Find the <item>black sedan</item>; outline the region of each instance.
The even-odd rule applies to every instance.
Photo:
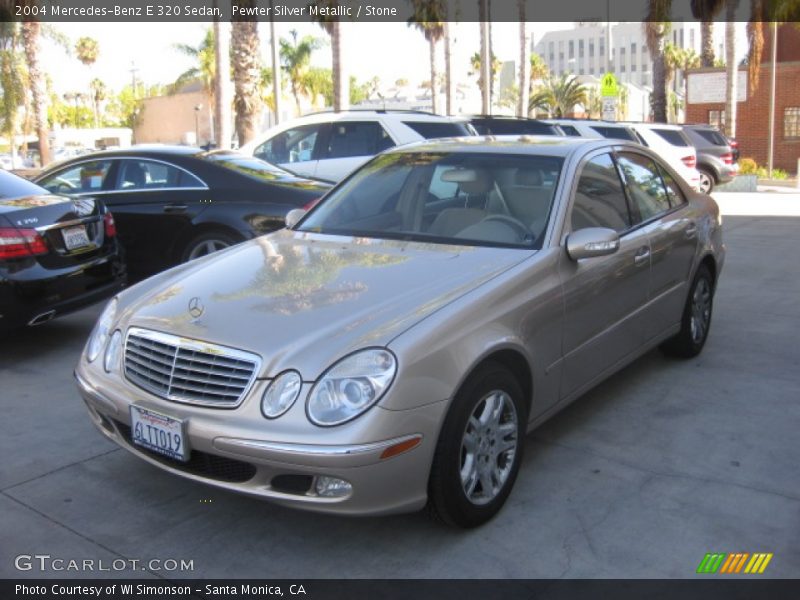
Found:
[[[116,237],[114,218],[101,202],[90,197],[74,199],[52,194],[39,186],[0,169],[0,331],[20,326],[41,324],[55,317],[107,298],[123,288],[126,277],[125,266]]]
[[[311,205],[329,189],[329,184],[301,178],[261,160],[230,151],[206,152],[197,148],[174,146],[152,146],[110,151],[81,156],[50,167],[34,180],[53,192],[80,196],[101,197],[115,216],[121,242],[125,247],[131,279],[140,279],[175,265],[283,227],[286,212]]]

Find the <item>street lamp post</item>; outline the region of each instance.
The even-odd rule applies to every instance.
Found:
[[[200,141],[199,134],[199,113],[202,108],[202,104],[194,105],[195,117],[195,136],[196,134],[195,143],[198,146],[200,146],[199,141]]]

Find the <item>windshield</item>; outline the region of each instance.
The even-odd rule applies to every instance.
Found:
[[[532,248],[540,248],[563,161],[559,157],[496,154],[431,152],[427,153],[396,153],[376,157],[330,194],[296,229],[304,231],[372,238],[398,239],[436,243]]]

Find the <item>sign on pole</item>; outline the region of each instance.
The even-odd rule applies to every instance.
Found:
[[[619,89],[616,78],[612,73],[608,72],[603,75],[601,82],[602,112],[602,119],[611,121],[616,120]]]

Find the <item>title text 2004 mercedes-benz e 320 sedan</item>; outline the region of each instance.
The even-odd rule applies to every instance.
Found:
[[[709,330],[713,294],[724,256],[718,209],[712,198],[695,193],[649,150],[627,142],[473,137],[407,146],[378,156],[331,191],[308,215],[288,214],[289,228],[165,272],[122,292],[103,312],[75,372],[80,390],[101,433],[140,457],[175,474],[298,507],[347,514],[381,514],[429,507],[444,520],[463,526],[480,525],[499,510],[512,488],[522,456],[524,434],[605,377],[658,343],[671,353],[690,357],[701,351]]]

